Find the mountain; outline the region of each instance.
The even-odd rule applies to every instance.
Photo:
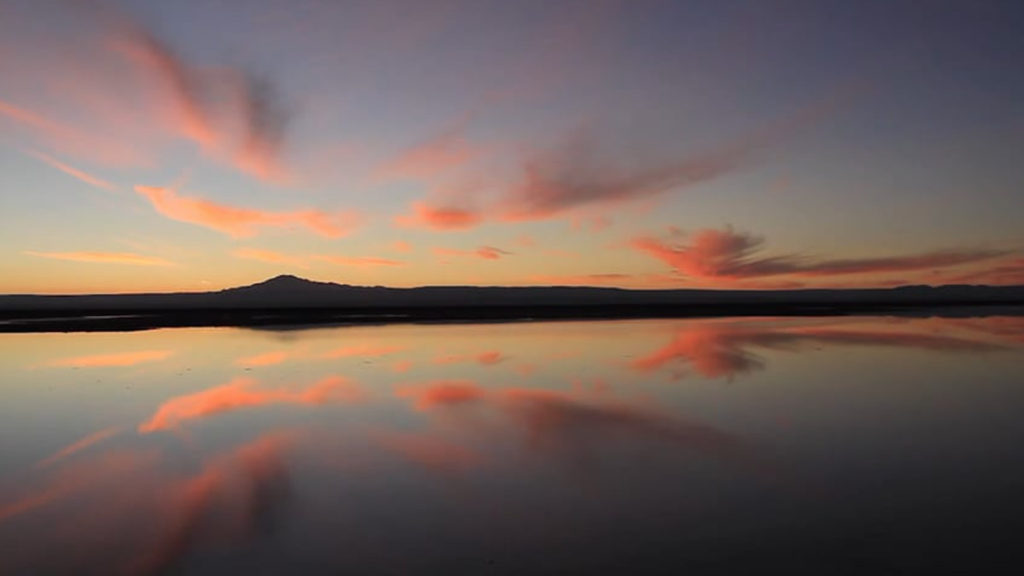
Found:
[[[291,275],[281,275],[258,283],[213,292],[55,296],[41,295],[0,295],[0,330],[22,329],[27,326],[103,325],[132,325],[129,316],[139,325],[204,325],[365,320],[385,320],[395,317],[438,320],[459,319],[544,317],[598,317],[775,314],[823,314],[906,311],[912,309],[964,306],[1024,305],[1024,286],[908,286],[884,289],[816,289],[773,291],[741,290],[635,290],[588,287],[503,287],[437,286],[413,288],[372,287],[311,281]],[[100,316],[117,316],[116,320]]]

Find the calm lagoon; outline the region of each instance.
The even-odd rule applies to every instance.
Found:
[[[0,574],[592,574],[597,573],[734,574],[769,568],[802,574],[887,574],[925,570],[991,572],[1019,565],[1019,540],[1024,531],[1024,317],[976,318],[750,318],[322,327],[273,330],[218,328],[156,330],[130,333],[0,334]]]

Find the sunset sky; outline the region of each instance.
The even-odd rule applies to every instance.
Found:
[[[338,283],[402,286],[450,284],[748,288],[851,287],[954,283],[1024,284],[1024,4],[1011,1],[867,1],[477,0],[199,1],[0,0],[0,294],[209,290],[252,283],[283,272]]]

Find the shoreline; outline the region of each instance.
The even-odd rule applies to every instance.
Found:
[[[740,304],[561,306],[490,306],[393,308],[224,308],[109,310],[0,310],[0,333],[130,332],[164,328],[208,327],[260,327],[399,324],[404,323],[489,323],[496,322],[675,318],[784,316],[799,317],[845,316],[961,317],[1024,316],[1024,304],[1020,303],[886,303]]]

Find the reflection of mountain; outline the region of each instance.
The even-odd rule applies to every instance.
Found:
[[[584,287],[496,287],[440,286],[412,288],[365,287],[311,281],[284,274],[257,284],[213,292],[191,293],[87,295],[67,296],[13,295],[0,296],[0,318],[42,317],[59,315],[65,318],[40,322],[0,322],[0,330],[57,329],[69,326],[69,317],[100,327],[117,325],[122,328],[175,325],[246,324],[362,318],[381,320],[391,316],[433,318],[468,318],[540,316],[555,317],[693,315],[724,314],[825,314],[849,311],[879,311],[921,306],[1024,304],[1024,286],[911,286],[889,289],[755,291],[751,290],[636,290]],[[135,313],[148,315],[144,317],[99,318],[103,315],[125,315]],[[336,312],[325,316],[324,310]]]
[[[657,350],[633,361],[630,366],[639,371],[651,371],[667,368],[679,369],[688,367],[706,378],[732,377],[764,368],[764,361],[754,351],[759,348],[769,350],[796,349],[803,345],[854,345],[895,347],[952,352],[980,352],[1004,349],[1002,345],[967,335],[939,334],[904,328],[898,329],[885,329],[841,326],[781,324],[773,321],[753,322],[734,322],[696,323],[680,327],[671,341]]]

